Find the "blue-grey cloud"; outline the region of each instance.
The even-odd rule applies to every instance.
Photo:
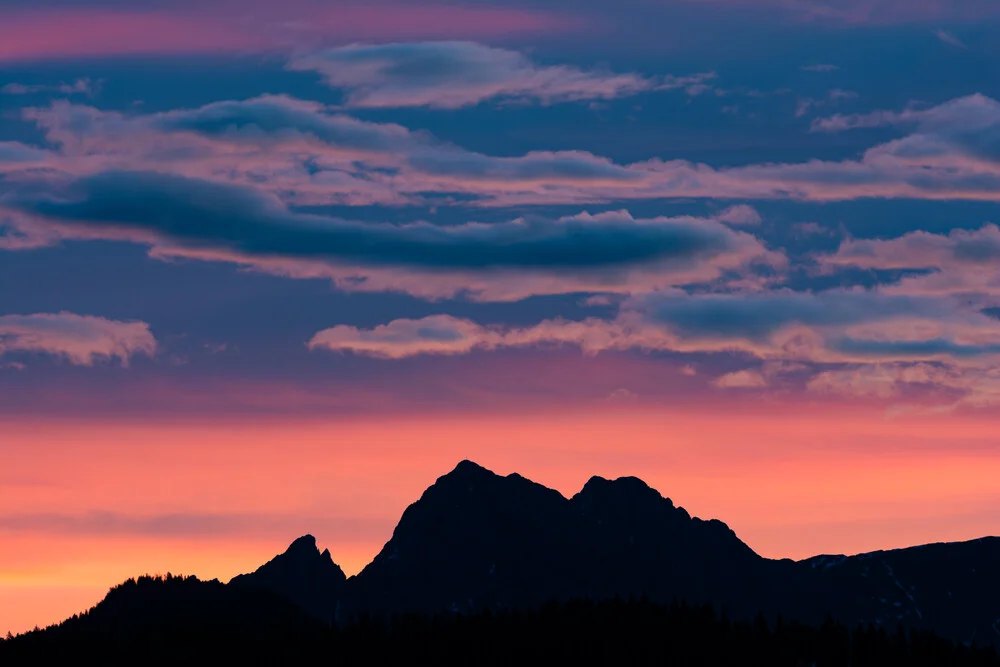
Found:
[[[4,141],[0,141],[0,174],[5,168],[21,168],[35,164],[43,163],[52,157],[46,150],[29,146],[19,142]]]
[[[90,96],[95,95],[102,82],[95,82],[88,78],[84,77],[75,80],[71,83],[60,82],[55,84],[24,84],[13,82],[0,87],[0,94],[11,95],[30,95],[42,93],[51,93],[63,95],[71,95],[80,94]]]
[[[763,341],[782,329],[794,325],[809,327],[843,327],[904,317],[918,317],[924,319],[943,318],[954,313],[954,306],[942,300],[859,290],[855,291],[836,290],[813,293],[779,290],[744,294],[717,294],[691,295],[676,291],[636,296],[628,306],[642,313],[645,320],[668,326],[682,337],[736,339]]]
[[[598,268],[675,259],[709,259],[723,253],[737,251],[752,239],[711,220],[689,219],[636,220],[622,213],[557,219],[527,218],[496,224],[470,223],[446,227],[422,222],[400,225],[357,222],[290,211],[277,199],[249,188],[155,173],[110,172],[78,179],[59,196],[8,195],[6,206],[62,224],[101,227],[111,226],[146,231],[195,247],[225,248],[245,254],[425,267],[435,269],[542,268],[549,269]]]
[[[346,115],[331,113],[321,104],[279,95],[268,95],[247,100],[215,102],[196,109],[171,111],[149,117],[149,126],[165,132],[182,131],[194,132],[208,136],[263,142],[288,136],[295,133],[312,136],[324,142],[345,148],[376,152],[400,152],[417,145],[434,143],[429,135],[413,133],[401,126],[389,123],[366,122]],[[88,129],[99,130],[96,123]]]
[[[443,315],[416,320],[397,320],[368,331],[343,325],[320,332],[309,342],[311,347],[397,358],[419,354],[465,354],[472,351],[555,343],[576,345],[589,352],[630,349],[668,350],[678,352],[741,352],[769,360],[843,363],[850,361],[897,359],[952,359],[1000,354],[1000,322],[950,299],[888,295],[873,291],[844,290],[810,293],[785,290],[758,293],[693,294],[676,289],[636,295],[624,303],[618,316],[611,320],[592,318],[582,321],[548,320],[527,328],[484,327],[470,321]]]
[[[873,340],[858,340],[848,337],[833,342],[831,348],[852,355],[869,356],[882,360],[897,358],[907,359],[920,358],[948,357],[961,359],[983,356],[995,356],[1000,354],[1000,344],[975,345],[958,343],[953,340],[938,338],[923,340],[893,340],[889,341]]]

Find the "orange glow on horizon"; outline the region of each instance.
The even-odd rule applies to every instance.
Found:
[[[878,413],[817,410],[768,413],[608,409],[585,414],[442,416],[361,420],[188,423],[11,422],[0,428],[0,633],[56,622],[95,603],[107,588],[130,576],[166,571],[223,579],[257,568],[302,533],[311,532],[349,574],[359,571],[385,543],[404,508],[461,459],[470,458],[501,474],[516,472],[571,496],[592,476],[637,475],[695,515],[722,519],[762,556],[802,558],[819,553],[852,553],[937,541],[963,540],[1000,532],[1000,456],[995,447],[1000,421],[944,416],[890,420]]]

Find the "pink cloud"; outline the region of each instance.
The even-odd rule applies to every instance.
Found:
[[[724,199],[795,199],[825,201],[866,198],[961,199],[991,201],[1000,200],[1000,166],[989,150],[989,136],[1000,124],[1000,105],[991,99],[977,94],[927,110],[827,119],[847,127],[891,123],[917,124],[912,134],[871,148],[860,159],[717,167],[669,158],[624,164],[584,151],[537,151],[515,156],[496,156],[470,151],[394,124],[358,121],[316,103],[278,96],[215,103],[199,108],[147,115],[124,114],[64,103],[25,112],[61,150],[40,154],[54,170],[83,176],[108,169],[153,170],[216,180],[222,177],[277,194],[289,203],[313,205],[423,202],[427,193],[464,194],[462,202],[488,206],[547,204],[581,204],[621,200],[693,197]],[[16,172],[18,163],[5,166],[0,154],[0,171]],[[22,178],[38,178],[26,170]],[[435,201],[447,206],[448,197]]]
[[[74,365],[90,366],[100,359],[118,360],[125,366],[133,356],[141,354],[151,356],[156,352],[157,342],[144,322],[122,322],[98,317],[84,316],[63,312],[56,314],[11,315],[0,316],[0,356],[15,353],[42,353],[64,358]]]
[[[522,33],[550,32],[578,28],[580,21],[548,13],[516,9],[396,3],[379,5],[293,0],[289,2],[241,4],[216,3],[202,8],[179,8],[174,11],[117,10],[108,8],[0,11],[0,62],[131,55],[158,55],[238,53],[315,48],[337,41],[366,39],[436,38],[453,36],[492,37]]]
[[[712,384],[719,388],[728,389],[758,389],[768,386],[768,381],[759,371],[751,370],[742,370],[735,372],[726,374],[716,379]]]
[[[1000,270],[997,266],[997,259],[1000,255],[1000,229],[994,224],[987,224],[975,230],[954,229],[946,235],[915,231],[892,239],[848,239],[843,242],[836,253],[819,258],[826,268],[853,267],[868,269],[924,271],[918,275],[908,276],[882,289],[892,293],[931,295],[957,295],[985,307],[1000,305]]]
[[[721,199],[793,199],[828,201],[873,197],[887,198],[997,200],[1000,196],[1000,167],[989,151],[988,137],[1000,124],[997,101],[981,96],[966,97],[928,110],[847,121],[847,125],[916,122],[915,131],[901,139],[872,147],[858,160],[749,165],[726,168],[667,158],[624,164],[584,151],[537,151],[517,156],[496,156],[473,152],[394,124],[363,122],[332,111],[319,104],[276,95],[248,100],[221,102],[199,108],[148,115],[123,114],[63,103],[26,112],[61,150],[40,154],[52,168],[66,174],[85,175],[108,169],[154,170],[213,180],[222,177],[275,193],[292,204],[324,204],[417,203],[430,192],[470,195],[461,201],[486,206],[592,203],[612,200],[699,197]],[[0,170],[15,180],[18,163],[5,166],[0,158]],[[20,178],[38,178],[26,170]]]
[[[975,364],[984,359],[992,364],[1000,354],[1000,322],[948,299],[921,299],[883,295],[877,292],[838,290],[815,294],[785,291],[762,294],[688,294],[677,289],[632,296],[615,319],[590,318],[579,321],[552,319],[524,328],[482,326],[471,321],[440,314],[419,320],[397,320],[369,330],[343,325],[319,332],[308,346],[386,358],[399,358],[427,354],[465,355],[473,351],[544,345],[574,345],[589,354],[612,350],[658,350],[689,353],[741,353],[779,364],[767,370],[770,375],[801,369],[800,363],[864,363],[884,361],[949,361],[957,356]]]
[[[369,329],[340,325],[318,332],[307,345],[311,348],[388,359],[402,359],[421,355],[454,356],[517,348],[575,347],[585,355],[629,351],[738,355],[763,361],[758,369],[750,368],[722,375],[708,384],[719,389],[742,389],[775,392],[797,385],[811,392],[893,400],[918,395],[928,409],[949,411],[964,407],[989,407],[1000,403],[1000,375],[995,366],[1000,354],[1000,322],[952,299],[899,297],[858,290],[811,294],[786,291],[764,295],[691,295],[677,290],[635,296],[624,304],[616,318],[573,321],[557,318],[522,328],[483,324],[447,315],[436,315],[417,320],[401,319]],[[696,374],[690,365],[681,371],[686,375]],[[813,377],[800,384],[802,374]]]

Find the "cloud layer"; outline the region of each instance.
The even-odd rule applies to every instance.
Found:
[[[691,353],[737,352],[763,359],[825,363],[864,363],[884,361],[927,361],[982,357],[995,358],[1000,352],[1000,321],[975,311],[964,311],[960,304],[946,299],[886,295],[862,290],[839,290],[815,293],[784,291],[736,294],[690,294],[677,289],[636,295],[625,302],[616,320],[587,319],[583,321],[549,320],[528,328],[490,328],[447,316],[434,316],[425,320],[398,320],[368,332],[348,326],[319,332],[309,345],[393,358],[424,354],[464,354],[476,349],[492,349],[544,343],[576,344],[588,352],[631,349],[662,350]]]
[[[218,102],[198,108],[145,115],[108,112],[63,102],[25,112],[26,118],[36,123],[56,148],[48,151],[7,142],[0,157],[0,169],[10,183],[47,184],[58,174],[85,176],[105,171],[161,171],[188,177],[235,182],[278,195],[290,203],[317,205],[410,204],[493,206],[573,204],[688,197],[726,200],[781,199],[831,201],[876,198],[1000,201],[1000,104],[989,98],[975,95],[922,111],[887,112],[863,117],[836,117],[818,121],[827,130],[889,123],[914,127],[910,135],[870,148],[857,160],[751,164],[720,168],[661,156],[624,165],[586,151],[535,151],[515,156],[496,156],[470,151],[395,124],[361,121],[315,103],[282,96],[266,96],[248,100]]]
[[[527,327],[483,326],[466,319],[441,314],[417,320],[401,319],[368,330],[342,324],[316,333],[308,347],[394,360],[421,355],[461,355],[482,351],[533,346],[574,346],[589,354],[629,350],[737,356],[745,362],[757,360],[760,366],[723,374],[710,382],[718,389],[761,389],[785,382],[784,377],[806,374],[806,389],[817,394],[887,398],[902,396],[914,388],[930,388],[946,394],[943,405],[950,409],[960,405],[992,405],[1000,396],[1000,321],[951,298],[883,294],[876,291],[842,290],[814,293],[784,291],[750,294],[689,294],[677,289],[636,295],[624,303],[615,319],[590,318],[577,321],[555,318]]]

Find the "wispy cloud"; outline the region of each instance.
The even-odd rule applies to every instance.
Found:
[[[952,46],[963,49],[968,49],[967,45],[950,32],[942,29],[935,31],[936,37],[941,41]]]
[[[711,383],[717,387],[724,389],[758,389],[768,386],[768,381],[759,371],[751,370],[742,370],[721,376]]]
[[[55,84],[33,84],[9,83],[0,88],[0,94],[13,95],[28,95],[42,93],[54,93],[64,95],[79,95],[93,96],[98,92],[101,82],[95,82],[88,78],[80,78],[71,83],[60,82]]]
[[[345,91],[347,105],[354,107],[398,107],[421,106],[436,108],[456,108],[473,105],[488,100],[529,101],[547,104],[570,101],[618,98],[656,89],[690,88],[713,78],[714,74],[702,73],[681,77],[667,76],[649,77],[633,73],[616,73],[605,70],[586,71],[570,65],[540,65],[518,52],[470,42],[455,41],[344,46],[294,59],[288,65],[289,69],[317,71],[328,85]]]
[[[846,100],[854,100],[858,98],[858,94],[854,92],[841,89],[831,89],[824,98],[803,98],[799,99],[796,109],[796,117],[803,117],[813,110],[830,105],[835,105]]]

